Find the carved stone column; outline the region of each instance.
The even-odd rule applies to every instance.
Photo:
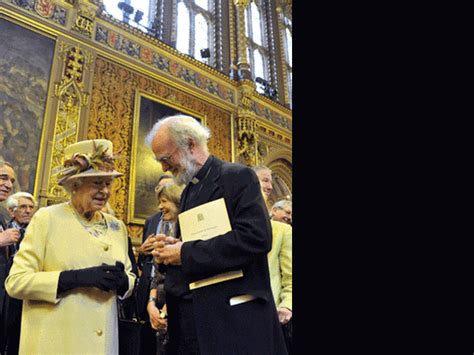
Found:
[[[234,80],[238,80],[237,61],[236,24],[234,0],[229,0],[229,43],[230,67],[229,74],[230,78]]]
[[[237,123],[237,146],[236,148],[237,152],[236,157],[238,162],[251,166],[256,165],[258,161],[257,144],[258,139],[257,126],[257,122],[255,114],[252,109],[252,98],[255,92],[255,82],[248,80],[242,80],[239,87],[240,95],[239,105],[236,123]]]
[[[238,50],[237,67],[240,80],[245,79],[251,80],[252,76],[247,56],[248,48],[245,36],[246,31],[245,14],[245,8],[249,5],[250,0],[234,0],[237,12],[236,16],[237,24],[237,44]]]

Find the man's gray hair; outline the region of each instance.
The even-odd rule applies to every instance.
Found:
[[[171,139],[182,149],[186,148],[189,144],[189,138],[194,141],[207,152],[208,150],[207,143],[211,135],[210,130],[202,125],[198,120],[190,116],[181,114],[170,116],[163,118],[156,122],[145,138],[145,142],[150,148],[154,138],[162,126],[166,124]]]
[[[6,207],[14,211],[19,205],[19,199],[22,198],[26,198],[32,201],[36,208],[37,204],[36,200],[33,195],[27,192],[17,192],[8,197],[8,198],[6,202]]]
[[[272,173],[272,170],[268,167],[264,165],[258,165],[253,167],[252,166],[252,170],[254,170],[256,174],[257,173],[260,171],[270,171],[268,172]]]
[[[5,165],[10,167],[10,168],[14,169],[13,165],[11,163],[0,158],[0,167],[6,166]]]
[[[292,202],[291,200],[283,199],[278,201],[273,204],[272,209],[274,208],[283,209],[288,208],[292,209]]]

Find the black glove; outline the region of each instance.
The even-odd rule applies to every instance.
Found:
[[[118,266],[108,265],[104,264],[100,266],[87,268],[76,270],[61,271],[59,278],[57,294],[59,294],[74,288],[81,287],[96,287],[104,291],[116,290],[123,282],[121,280],[120,273],[123,273]]]
[[[120,271],[116,272],[117,278],[117,285],[116,289],[118,295],[123,296],[123,294],[125,294],[129,287],[128,281],[128,277],[124,270],[124,264],[118,261],[116,261],[115,267]]]

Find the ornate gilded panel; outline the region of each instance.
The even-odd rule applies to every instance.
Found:
[[[212,133],[209,145],[211,153],[227,161],[239,161],[248,165],[263,163],[270,164],[281,178],[282,184],[291,189],[291,160],[292,126],[291,110],[256,93],[254,80],[236,81],[163,43],[117,20],[109,19],[96,11],[100,6],[100,0],[0,0],[0,11],[40,33],[46,33],[49,38],[56,41],[56,50],[49,76],[49,86],[41,89],[47,95],[35,186],[40,186],[39,197],[53,203],[65,198],[63,190],[56,187],[55,173],[62,162],[63,148],[79,139],[108,138],[114,143],[114,151],[121,157],[117,162],[117,169],[126,174],[115,180],[111,202],[118,218],[125,220],[128,213],[133,124],[135,107],[135,92],[140,91],[184,112],[197,112],[206,118],[206,123]],[[229,0],[226,4],[231,25],[229,54],[233,73],[238,69],[241,75],[246,71],[246,53],[241,41],[245,25],[242,6],[248,4],[248,0]],[[136,244],[141,235],[142,226],[132,223],[127,226]],[[25,96],[28,91],[35,86],[25,86]],[[7,133],[16,132],[13,124]]]
[[[166,72],[178,79],[184,80],[185,82],[205,91],[233,104],[234,102],[234,91],[216,81],[205,76],[196,70],[185,67],[175,60],[162,55],[151,46],[146,46],[141,44],[137,41],[132,40],[124,36],[117,32],[112,30],[101,24],[97,24],[97,29],[95,37],[96,41],[122,53],[141,61],[157,70]]]
[[[53,203],[58,202],[67,198],[67,194],[57,183],[57,173],[62,168],[64,148],[78,140],[80,121],[89,102],[89,94],[85,91],[86,78],[89,74],[91,65],[93,61],[93,55],[89,52],[75,45],[61,41],[58,42],[58,56],[62,63],[62,76],[60,82],[55,83],[54,88],[54,95],[57,99],[56,118],[52,140],[52,149],[50,171],[47,192],[48,199]]]
[[[259,103],[254,101],[252,104],[252,108],[255,113],[260,117],[273,123],[291,132],[292,130],[292,121],[280,114]]]
[[[114,145],[114,151],[121,157],[117,162],[116,168],[125,174],[114,181],[111,203],[115,210],[117,217],[124,220],[127,215],[128,198],[127,194],[130,181],[130,167],[133,119],[135,94],[137,90],[159,98],[164,102],[169,102],[170,106],[187,109],[206,116],[206,123],[212,133],[209,145],[211,153],[230,162],[232,158],[231,127],[231,113],[223,110],[210,103],[143,75],[139,74],[101,57],[98,57],[95,62],[95,72],[91,97],[89,121],[88,139],[103,138],[111,140]],[[133,243],[138,244],[138,238]]]

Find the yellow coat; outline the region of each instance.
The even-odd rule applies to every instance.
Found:
[[[126,227],[123,222],[110,215],[105,215],[108,226],[107,233],[98,239],[88,233],[73,214],[72,208],[67,202],[39,209],[33,217],[27,229],[19,251],[15,256],[12,268],[5,284],[8,294],[13,297],[24,300],[21,327],[20,354],[118,354],[117,296],[115,292],[107,292],[91,287],[73,289],[62,294],[60,298],[56,298],[59,275],[61,271],[98,266],[103,263],[110,264],[120,261],[124,264],[128,276],[129,288],[123,298],[130,296],[136,277],[131,271],[131,264],[128,254],[128,244]]]
[[[272,232],[272,248],[268,255],[268,260],[272,292],[274,297],[277,308],[285,307],[292,310],[292,227],[285,223],[271,220]]]

